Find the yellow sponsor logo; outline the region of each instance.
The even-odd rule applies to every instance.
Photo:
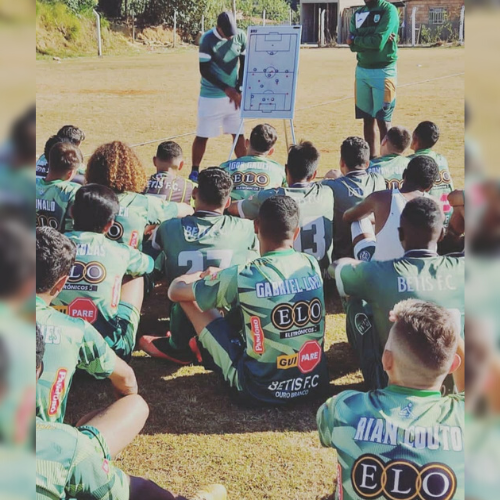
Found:
[[[284,369],[282,370],[293,368],[298,366],[298,354],[293,354],[295,355],[283,355],[278,357],[277,360],[277,368],[280,369]]]
[[[56,306],[52,306],[52,308],[64,314],[68,314],[68,306],[62,305],[58,305]]]

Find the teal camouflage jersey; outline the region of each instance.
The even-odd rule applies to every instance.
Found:
[[[403,174],[410,160],[411,159],[405,156],[396,154],[391,154],[371,160],[368,170],[369,173],[377,173],[383,175],[387,189],[401,189],[403,182]]]
[[[136,278],[152,271],[155,263],[152,258],[129,246],[108,240],[103,234],[73,231],[66,234],[69,239],[74,242],[77,247],[76,261],[72,269],[68,280],[63,290],[55,300],[53,305],[70,316],[82,318],[95,325],[100,332],[102,330],[97,325],[103,321],[108,322],[116,316],[120,302],[122,281],[125,274]]]
[[[463,256],[441,256],[427,252],[421,252],[413,251],[406,254],[403,258],[393,261],[375,261],[360,263],[356,265],[346,264],[338,266],[336,270],[337,285],[341,296],[350,296],[364,300],[370,305],[373,312],[376,330],[382,347],[385,346],[392,324],[389,319],[389,313],[398,302],[409,299],[417,299],[434,303],[454,312],[461,317],[463,337],[465,269]]]
[[[118,195],[120,206],[119,213],[115,219],[114,225],[110,229],[107,236],[110,240],[136,248],[141,249],[144,235],[145,228],[149,225],[157,225],[166,220],[177,217],[178,213],[178,203],[166,201],[154,196],[125,192]]]
[[[82,319],[72,318],[48,306],[41,298],[36,297],[36,317],[45,341],[44,369],[42,375],[37,384],[37,416],[46,421],[64,422],[67,400],[75,371],[81,369],[99,379],[106,378],[114,372],[116,361],[116,355],[110,348],[101,335],[92,325]]]
[[[36,223],[37,227],[49,226],[61,232],[64,232],[72,229],[72,219],[69,210],[74,201],[76,193],[81,186],[71,182],[59,180],[49,182],[42,178],[36,178]]]
[[[36,500],[67,500],[71,499],[106,500],[128,500],[130,496],[130,489],[129,480],[126,474],[111,463],[108,448],[102,440],[88,435],[68,425],[42,421],[37,416],[36,423]]]
[[[246,156],[238,159],[229,161],[220,165],[220,168],[226,171],[232,178],[234,187],[231,195],[232,201],[237,201],[245,199],[263,190],[286,186],[286,176],[284,167],[268,157],[264,156]]]
[[[244,55],[246,50],[247,37],[244,31],[238,30],[237,34],[229,40],[221,37],[215,28],[203,34],[200,41],[199,52],[199,59],[200,63],[210,63],[210,72],[218,80],[227,86],[235,88],[237,84],[238,74],[238,65],[240,56]],[[210,98],[222,98],[226,97],[225,92],[204,78],[201,79],[201,97]]]
[[[322,182],[323,185],[327,186],[332,190],[335,202],[334,204],[333,237],[333,260],[345,257],[353,257],[353,250],[351,230],[351,225],[343,221],[343,216],[346,211],[359,203],[372,193],[378,191],[385,189],[385,183],[384,179],[380,174],[363,171],[353,171],[342,177],[335,179],[327,179]]]
[[[332,192],[320,184],[313,183],[305,185],[296,185],[286,188],[271,189],[262,191],[255,196],[239,202],[238,209],[242,218],[257,219],[261,205],[265,200],[275,195],[288,196],[292,198],[298,203],[300,211],[300,234],[295,243],[295,249],[313,256],[317,259],[322,270],[326,270],[331,262],[333,239],[333,226],[334,198]]]
[[[243,390],[257,400],[272,403],[285,403],[311,395],[323,390],[328,383],[326,359],[323,351],[325,327],[325,309],[322,277],[317,261],[309,255],[292,250],[271,252],[244,266],[234,266],[194,283],[193,289],[197,302],[202,310],[217,308],[237,308],[241,313],[240,331],[246,347],[239,375]]]
[[[323,446],[336,448],[338,457],[336,500],[380,499],[415,500],[464,500],[464,449],[464,394],[444,397],[438,392],[410,389],[392,385],[384,389],[366,393],[354,391],[346,391],[328,401],[319,409],[317,417],[320,439]]]

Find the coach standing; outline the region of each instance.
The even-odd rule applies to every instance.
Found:
[[[380,131],[380,141],[384,138],[391,125],[392,115],[396,104],[397,62],[397,42],[399,26],[399,15],[395,6],[385,0],[365,0],[365,6],[357,10],[351,20],[350,32],[347,42],[353,52],[357,52],[356,86],[355,90],[356,112],[356,119],[364,119],[364,133],[365,139],[370,145],[371,157],[377,156],[379,147],[376,143],[376,134],[375,121]]]
[[[199,52],[200,70],[202,76],[198,112],[197,136],[194,141],[192,151],[192,171],[189,179],[196,181],[198,177],[199,168],[205,152],[208,139],[219,136],[222,128],[223,134],[231,134],[234,140],[239,131],[241,120],[241,89],[244,67],[247,37],[244,31],[238,29],[233,13],[228,11],[220,14],[218,18],[216,27],[204,34],[200,42]],[[239,135],[235,151],[238,158],[244,156],[246,152],[244,136]]]

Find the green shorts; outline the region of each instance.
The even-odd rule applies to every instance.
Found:
[[[97,453],[105,459],[110,460],[112,459],[108,445],[99,430],[95,427],[88,425],[84,425],[77,428],[79,432],[87,436],[92,442],[94,446]]]
[[[374,118],[388,122],[392,121],[392,116],[395,108],[396,102],[397,68],[395,64],[384,68],[376,69],[370,69],[362,68],[358,66],[356,70],[355,95],[355,107],[357,119]]]

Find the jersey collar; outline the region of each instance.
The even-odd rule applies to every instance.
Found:
[[[199,210],[201,211],[197,211],[192,215],[194,216],[203,218],[204,217],[219,217],[223,216],[219,213],[210,211],[205,211]]]
[[[226,40],[227,41],[226,39],[222,38],[218,32],[216,27],[214,27],[213,30],[214,35],[219,39],[219,40],[224,41]]]
[[[426,148],[424,149],[416,150],[415,155],[419,155],[428,154],[432,152],[432,149],[430,148]]]
[[[46,308],[47,306],[46,302],[40,297],[37,294],[35,300],[36,308]]]
[[[299,183],[295,183],[288,187],[291,188],[306,188],[310,186],[314,183],[308,182],[300,183],[299,181]]]
[[[354,170],[356,171],[351,171],[346,174],[345,177],[355,177],[367,175],[367,170]]]
[[[438,253],[432,251],[427,249],[413,249],[415,250],[410,250],[406,252],[405,251],[404,258],[422,258],[437,257]]]
[[[386,391],[402,394],[410,396],[426,397],[430,397],[441,398],[442,396],[441,392],[437,391],[423,390],[405,387],[394,385],[389,385],[386,389]]]

